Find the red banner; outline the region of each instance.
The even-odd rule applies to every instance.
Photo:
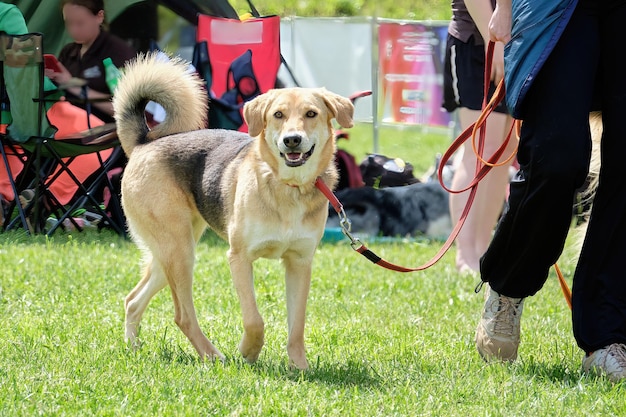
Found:
[[[429,25],[417,23],[382,22],[379,27],[379,72],[382,121],[448,127],[451,116],[441,107],[443,92],[443,63],[447,30],[447,25]]]

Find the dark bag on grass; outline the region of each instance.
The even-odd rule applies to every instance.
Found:
[[[360,165],[361,174],[366,186],[378,188],[401,186],[408,185],[419,182],[419,179],[415,178],[413,172],[413,166],[409,163],[399,158],[391,158],[378,154],[370,154]]]

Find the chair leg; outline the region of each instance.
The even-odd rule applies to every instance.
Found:
[[[100,206],[100,202],[95,199],[94,194],[97,188],[104,183],[104,186],[109,188],[112,194],[115,195],[112,184],[108,176],[109,171],[120,157],[123,152],[119,146],[113,150],[113,152],[106,161],[102,160],[99,152],[98,157],[100,164],[100,169],[91,180],[89,185],[85,186],[72,172],[68,165],[72,161],[65,162],[57,155],[58,162],[61,167],[57,174],[49,179],[49,182],[54,181],[61,172],[66,172],[78,187],[77,195],[81,195],[67,208],[59,204],[56,205],[60,212],[62,213],[54,224],[50,225],[46,233],[48,235],[53,234],[59,227],[63,227],[64,223],[68,218],[79,231],[83,228],[72,218],[71,214],[76,210],[87,205],[91,205],[94,209],[102,218],[106,222],[121,236],[126,236],[125,225],[117,224],[109,214]],[[49,149],[51,153],[55,153],[54,149]]]
[[[19,198],[18,189],[8,159],[4,143],[0,142],[0,151],[7,173],[9,181],[13,194],[14,198],[8,207],[7,214],[3,220],[2,228],[6,231],[12,229],[19,221],[23,229],[29,234],[31,233],[27,217],[24,209],[19,203],[18,196]],[[9,146],[15,155],[19,154],[14,146]],[[17,209],[17,217],[13,219],[12,214],[16,207]],[[2,207],[3,211],[4,207]]]

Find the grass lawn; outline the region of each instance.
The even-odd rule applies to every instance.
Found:
[[[200,362],[190,344],[174,323],[171,297],[167,289],[156,296],[144,315],[141,337],[144,345],[137,351],[129,350],[123,340],[123,299],[139,280],[141,254],[133,243],[108,232],[90,232],[29,237],[18,232],[0,233],[0,314],[3,324],[0,339],[0,416],[67,415],[138,416],[150,415],[281,416],[484,416],[625,415],[624,386],[581,374],[581,355],[571,334],[570,313],[552,272],[543,291],[526,302],[519,361],[514,364],[485,364],[474,350],[473,335],[483,303],[482,295],[473,293],[479,279],[456,274],[454,267],[454,247],[437,265],[423,272],[404,274],[384,270],[355,253],[346,242],[321,244],[315,259],[306,333],[310,371],[301,373],[288,368],[286,350],[286,314],[282,268],[277,261],[259,260],[255,265],[257,299],[266,323],[266,344],[258,362],[251,366],[242,360],[237,350],[242,331],[241,316],[225,257],[227,245],[208,232],[198,247],[194,292],[200,325],[227,358],[226,364]],[[381,127],[378,152],[413,162],[418,177],[430,167],[437,152],[444,152],[450,142],[449,135],[418,128]],[[373,251],[392,262],[408,266],[422,265],[435,254],[443,242],[422,240],[366,242]],[[349,131],[351,139],[339,143],[360,161],[372,148],[372,126],[361,123]],[[572,277],[575,259],[570,242],[560,265],[568,280]]]
[[[457,275],[454,266],[454,248],[438,263],[427,271],[405,274],[383,270],[352,251],[346,242],[320,244],[316,257],[307,314],[306,341],[311,370],[303,373],[288,368],[285,344],[287,333],[283,272],[279,261],[259,260],[255,265],[255,285],[259,306],[266,323],[266,344],[257,364],[245,364],[236,349],[242,333],[241,315],[225,257],[227,246],[209,232],[198,245],[194,292],[200,326],[227,358],[225,363],[202,362],[173,321],[172,298],[167,289],[158,294],[146,311],[140,336],[143,346],[136,351],[128,349],[123,340],[123,299],[139,280],[141,254],[134,244],[109,232],[90,232],[28,237],[18,232],[0,233],[0,319],[0,416],[414,416],[595,416],[626,415],[625,383],[616,385],[581,372],[581,351],[577,348],[571,332],[570,313],[552,271],[544,289],[525,303],[519,361],[513,364],[487,364],[480,359],[472,342],[484,295],[473,292],[479,278]],[[443,153],[452,139],[447,135],[419,128],[381,127],[378,152],[413,163],[417,177],[428,171],[437,153]],[[255,4],[265,14],[282,4],[286,12],[297,14],[313,8],[355,9],[359,15],[374,7],[387,7],[379,16],[441,19],[450,4],[441,2],[278,2],[273,0]],[[393,262],[408,266],[422,265],[436,253],[442,242],[422,240],[366,242],[372,251]],[[360,161],[373,150],[372,125],[361,124],[350,130],[350,140],[338,143]],[[574,272],[575,257],[571,238],[559,266],[570,282]]]
[[[40,236],[26,238],[18,232],[0,233],[0,316],[3,322],[0,340],[0,416],[65,415],[140,416],[148,415],[229,416],[487,416],[624,415],[626,409],[625,387],[581,374],[581,354],[573,340],[568,308],[552,273],[543,291],[526,302],[519,361],[514,364],[485,364],[473,347],[473,334],[482,305],[482,295],[474,294],[477,278],[459,276],[453,268],[453,250],[439,263],[424,272],[401,274],[383,270],[352,251],[345,242],[321,245],[315,259],[306,334],[310,371],[295,372],[286,367],[286,314],[281,264],[261,259],[255,266],[257,298],[266,323],[266,344],[257,364],[246,364],[236,351],[242,330],[240,313],[225,257],[226,245],[209,233],[200,243],[197,253],[195,300],[201,326],[227,358],[226,364],[199,362],[191,345],[174,324],[170,291],[159,292],[145,313],[141,335],[143,346],[137,351],[128,350],[123,340],[123,298],[138,281],[140,252],[132,243],[109,233],[57,234],[50,239]],[[373,251],[394,262],[413,267],[426,262],[439,249],[441,242],[399,241],[368,244]],[[572,275],[574,255],[566,253],[560,267],[569,279]]]

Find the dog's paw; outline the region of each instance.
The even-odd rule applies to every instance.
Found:
[[[131,337],[133,338],[126,337],[125,339],[126,347],[132,350],[137,350],[141,347],[142,343],[140,339],[136,337]]]
[[[239,347],[239,351],[248,363],[252,363],[256,362],[259,356],[261,351],[264,344],[264,338],[262,333],[260,336],[255,337],[251,337],[245,332]]]
[[[225,365],[226,361],[226,357],[219,350],[215,349],[215,352],[208,353],[203,356],[203,359],[209,361],[214,362],[218,361]]]
[[[291,369],[306,370],[310,367],[309,366],[304,349],[290,349],[288,346],[289,366]]]
[[[139,349],[141,346],[141,341],[138,337],[139,331],[139,327],[134,325],[127,324],[125,331],[125,342],[128,348],[135,350]]]
[[[292,370],[307,370],[309,369],[309,365],[307,360],[305,359],[307,358],[303,358],[296,360],[290,358],[289,361],[289,368]]]

